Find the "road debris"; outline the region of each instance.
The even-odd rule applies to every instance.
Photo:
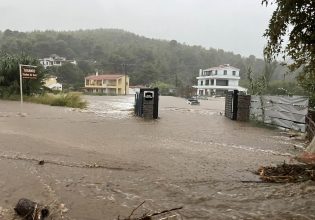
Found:
[[[132,211],[130,215],[126,218],[121,219],[119,215],[117,219],[118,220],[153,220],[155,216],[156,217],[162,215],[169,214],[171,212],[182,209],[183,207],[172,208],[172,209],[160,211],[161,212],[156,212],[149,214],[151,213],[146,213],[139,217],[132,217],[135,211],[141,207],[145,202],[146,201],[144,201],[134,209]],[[163,218],[159,218],[160,220],[163,219],[176,219],[177,217],[177,215],[172,215],[170,216],[164,216]]]
[[[279,183],[287,183],[302,182],[310,180],[315,181],[315,165],[303,164],[289,164],[283,163],[283,164],[275,166],[271,166],[261,167],[254,173],[258,175],[259,175],[261,180],[264,182]]]

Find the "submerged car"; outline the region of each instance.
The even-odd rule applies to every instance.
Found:
[[[187,99],[187,103],[191,105],[200,105],[200,102],[199,102],[197,97],[192,97]]]

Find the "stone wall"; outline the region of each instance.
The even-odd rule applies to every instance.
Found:
[[[238,98],[238,102],[237,117],[237,121],[249,121],[250,110],[251,96],[249,95],[239,95]]]

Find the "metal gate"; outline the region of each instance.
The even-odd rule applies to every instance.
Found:
[[[231,91],[226,94],[225,103],[225,116],[231,119],[232,120],[237,120],[238,101],[238,90],[233,90],[235,91]]]

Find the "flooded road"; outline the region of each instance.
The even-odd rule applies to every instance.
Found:
[[[291,157],[298,152],[294,147],[295,142],[280,131],[257,127],[251,124],[232,121],[224,117],[224,99],[219,98],[201,101],[201,106],[189,106],[184,99],[172,97],[161,97],[159,120],[149,121],[134,117],[132,113],[134,97],[122,97],[86,96],[90,106],[84,110],[75,110],[67,108],[30,104],[25,104],[24,108],[27,115],[23,117],[18,116],[19,102],[0,101],[0,197],[0,219],[12,219],[12,208],[21,196],[52,206],[53,219],[117,219],[118,215],[128,217],[132,210],[142,202],[147,201],[135,212],[136,216],[149,211],[155,211],[184,206],[177,214],[184,219],[315,219],[315,184],[311,182],[296,184],[283,184],[255,183],[259,179],[251,172],[263,165],[273,165],[284,162],[291,163]],[[43,166],[37,165],[38,159],[47,161]]]

